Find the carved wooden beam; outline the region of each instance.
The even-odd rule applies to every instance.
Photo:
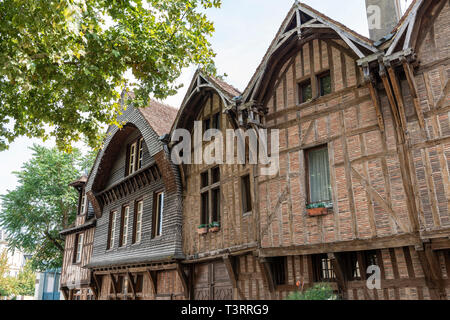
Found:
[[[152,290],[154,295],[158,294],[157,293],[157,278],[155,272],[148,269],[147,268],[146,273],[149,279],[152,286]]]
[[[403,66],[406,76],[410,91],[410,92],[412,96],[415,109],[417,117],[418,117],[419,125],[421,129],[423,134],[426,132],[426,127],[423,113],[420,104],[420,100],[418,96],[418,92],[416,83],[412,68],[405,58],[402,60]],[[424,135],[425,138],[427,137]]]
[[[270,266],[270,262],[265,258],[259,258],[258,261],[260,263],[260,267],[263,277],[264,281],[265,281],[270,293],[273,293],[275,290],[275,284]]]
[[[127,271],[127,275],[128,281],[130,285],[133,295],[134,301],[136,298],[136,285],[133,280],[132,275],[129,271],[128,269]]]
[[[187,277],[183,269],[182,268],[181,264],[178,263],[177,266],[176,270],[178,275],[180,279],[184,290],[184,294],[186,299],[189,299],[189,282]]]

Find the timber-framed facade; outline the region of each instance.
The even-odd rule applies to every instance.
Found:
[[[194,121],[201,123],[204,129],[278,129],[280,133],[280,170],[275,176],[260,175],[262,166],[257,164],[185,164],[175,167],[170,161],[169,151],[177,145],[154,134],[151,121],[144,125],[139,122],[153,117],[151,108],[127,111],[123,116],[133,120],[121,130],[114,128],[89,177],[82,185],[95,213],[92,255],[85,266],[90,274],[88,285],[99,299],[258,299],[283,299],[301,283],[306,288],[318,282],[329,282],[344,300],[450,299],[450,130],[449,107],[450,5],[447,0],[415,0],[389,36],[375,43],[306,5],[296,2],[285,19],[256,72],[243,92],[201,71],[196,72],[180,109],[160,135],[184,128],[194,135]],[[134,203],[144,197],[172,188],[173,196],[164,212],[172,210],[173,219],[163,220],[162,234],[171,233],[163,247],[172,251],[162,254],[158,242],[149,239],[140,250],[132,245],[108,251],[112,215],[118,214],[115,247],[121,244],[124,207],[130,207],[129,230],[135,229],[136,210]],[[124,178],[120,170],[129,171],[129,145],[139,149],[138,131],[145,139],[144,166],[130,179]],[[373,290],[366,287],[367,267],[377,265],[381,272],[381,288]],[[66,242],[65,265],[73,256],[74,239]],[[143,210],[143,215],[151,221],[159,209],[153,205]],[[151,180],[150,176],[159,176],[159,182]]]

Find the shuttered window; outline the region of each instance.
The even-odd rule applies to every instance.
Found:
[[[325,145],[325,147],[316,148],[306,151],[306,157],[308,169],[308,173],[309,199],[309,203],[311,204],[330,201],[332,200],[331,193],[331,189],[329,167],[328,149]]]
[[[250,176],[246,175],[241,178],[241,194],[242,204],[243,214],[249,213],[252,212],[252,200],[251,195]]]

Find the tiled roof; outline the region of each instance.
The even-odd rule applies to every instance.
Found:
[[[232,98],[239,96],[242,94],[238,89],[222,80],[216,77],[212,76],[206,76],[209,80],[213,82]]]
[[[171,127],[177,115],[178,110],[168,105],[158,102],[154,100],[151,100],[149,106],[144,108],[139,108],[140,111],[154,131],[160,136],[170,133]]]

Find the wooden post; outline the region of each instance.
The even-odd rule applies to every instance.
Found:
[[[438,257],[435,251],[433,251],[430,243],[425,243],[422,248],[416,246],[416,251],[420,260],[425,277],[426,283],[429,289],[431,300],[446,300],[446,291],[445,286],[443,282],[442,273]]]
[[[151,270],[147,269],[146,272],[152,285],[152,290],[154,295],[156,296],[157,292],[157,279],[155,275]]]
[[[339,291],[343,296],[344,300],[347,296],[347,289],[344,264],[342,260],[340,255],[337,253],[328,253],[328,257],[331,261],[332,262],[335,273]]]
[[[186,299],[189,299],[189,284],[188,279],[183,269],[182,268],[180,263],[178,263],[176,269],[178,275],[182,284],[184,290],[184,294]]]

